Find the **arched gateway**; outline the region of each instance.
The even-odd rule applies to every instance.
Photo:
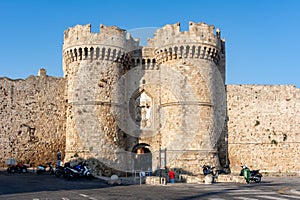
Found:
[[[140,143],[142,144],[138,144],[133,148],[132,153],[133,151],[134,169],[136,171],[152,171],[152,154],[149,148],[148,149],[149,145],[147,144],[146,144]]]

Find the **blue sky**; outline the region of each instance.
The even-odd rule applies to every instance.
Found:
[[[207,23],[221,29],[221,36],[226,39],[227,67],[226,84],[293,84],[300,88],[300,67],[299,63],[300,31],[300,0],[216,0],[212,1],[204,0],[148,0],[107,1],[93,0],[45,0],[41,1],[35,0],[20,1],[14,0],[0,0],[0,23],[1,27],[0,36],[1,40],[0,57],[0,77],[5,76],[12,78],[25,78],[31,75],[36,75],[39,68],[46,68],[48,75],[57,76],[63,76],[62,67],[62,47],[64,30],[77,24],[85,24],[92,23],[92,32],[99,32],[99,24],[114,25],[127,30],[146,27],[161,27],[165,25],[180,22],[182,30],[186,30],[190,21]]]

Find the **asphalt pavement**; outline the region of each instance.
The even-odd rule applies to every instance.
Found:
[[[69,181],[65,179],[46,174],[40,175],[32,173],[9,174],[5,171],[0,171],[0,199],[11,200],[53,200],[72,200],[76,199],[80,200],[125,199],[175,199],[173,200],[186,199],[229,200],[234,199],[250,200],[272,199],[281,200],[300,199],[300,177],[263,177],[262,183],[225,183],[203,184],[195,184],[179,183],[163,185],[126,185],[114,186],[106,184],[104,181],[97,179],[88,180],[83,178]]]

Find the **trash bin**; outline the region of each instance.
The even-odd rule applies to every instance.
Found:
[[[242,171],[244,171],[244,176],[247,183],[248,185],[250,182],[250,169],[246,168]]]

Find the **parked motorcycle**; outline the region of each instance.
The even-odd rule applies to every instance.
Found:
[[[71,179],[75,179],[80,177],[84,177],[88,179],[92,179],[93,177],[91,173],[86,164],[87,163],[80,163],[74,166],[71,166],[71,165],[68,161],[63,167],[61,166],[56,167],[55,172],[56,177],[63,177],[70,180]]]
[[[63,175],[66,179],[70,180],[73,179],[77,179],[80,175],[78,171],[70,166],[69,167],[68,165],[64,167],[63,171]]]
[[[36,173],[39,174],[47,173],[48,174],[54,175],[54,170],[52,166],[52,163],[51,162],[47,162],[46,165],[38,165]]]
[[[201,165],[203,172],[204,176],[205,176],[209,174],[213,175],[214,176],[219,172],[217,171],[216,171],[214,166],[208,165]]]
[[[209,181],[207,182],[211,183],[215,183],[217,179],[219,174],[219,170],[216,170],[214,166],[208,165],[201,165],[203,172],[203,173],[205,177],[205,182]]]
[[[240,171],[240,176],[245,176],[245,171],[248,170],[249,170],[249,179],[248,181],[246,180],[248,184],[250,180],[251,181],[255,181],[253,182],[257,183],[261,182],[262,174],[258,171],[260,170],[251,170],[245,165],[241,166],[242,168],[241,173]]]
[[[75,169],[79,172],[79,176],[84,177],[88,178],[86,179],[91,179],[92,177],[92,175],[86,164],[87,163],[79,163],[79,164],[75,166]]]
[[[56,177],[60,177],[62,176],[67,179],[69,180],[78,178],[80,175],[78,171],[72,167],[71,166],[69,162],[68,162],[66,163],[65,163],[63,167],[61,166],[57,166],[54,173]]]
[[[28,172],[27,167],[28,169],[28,166],[22,163],[18,163],[15,165],[9,165],[7,169],[7,172],[10,173],[14,173],[18,172],[16,173],[22,173],[20,172],[24,173]]]
[[[57,166],[55,169],[54,173],[56,177],[59,177],[64,176],[64,169],[66,169],[62,166]]]

